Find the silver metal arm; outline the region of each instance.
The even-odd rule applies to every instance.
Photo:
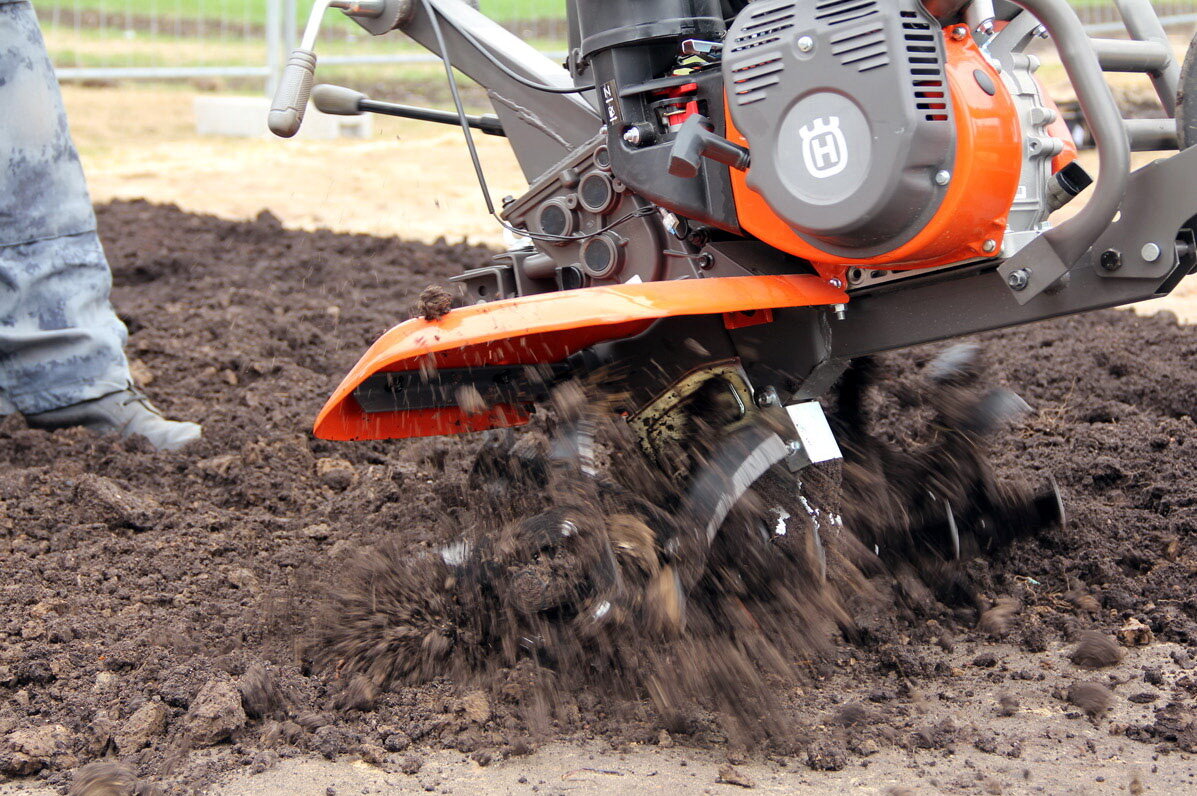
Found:
[[[442,57],[428,13],[429,6],[438,17],[449,59],[454,67],[487,89],[493,106],[510,140],[512,148],[526,177],[532,182],[599,133],[602,122],[595,105],[585,96],[577,94],[554,94],[532,88],[511,77],[491,62],[492,57],[528,83],[559,89],[570,89],[574,84],[568,71],[538,52],[531,46],[461,0],[417,0],[413,0],[399,28],[426,48]]]
[[[1082,112],[1094,136],[1100,167],[1093,194],[1087,205],[1073,218],[1048,232],[1044,236],[1065,264],[1075,262],[1108,227],[1120,207],[1129,180],[1130,149],[1127,131],[1088,37],[1075,12],[1064,0],[1014,0],[1033,13],[1051,34],[1061,54],[1064,67],[1076,92]]]

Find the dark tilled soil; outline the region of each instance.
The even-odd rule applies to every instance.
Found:
[[[661,718],[644,702],[581,688],[546,705],[531,673],[520,666],[468,683],[438,681],[380,692],[366,680],[308,668],[305,644],[325,588],[341,586],[355,551],[394,538],[413,554],[460,535],[472,501],[462,486],[477,440],[334,445],[310,438],[310,422],[339,379],[380,332],[409,315],[423,287],[487,258],[480,248],[283,230],[271,216],[236,224],[136,202],[111,204],[98,211],[115,275],[114,301],[129,324],[135,373],[168,414],[205,423],[205,440],[181,455],[153,454],[138,442],[27,430],[18,417],[0,423],[0,606],[0,772],[37,776],[66,789],[76,768],[96,758],[117,758],[132,770],[94,776],[137,777],[172,789],[200,787],[231,767],[267,769],[283,756],[352,754],[399,771],[419,768],[421,747],[453,747],[482,761],[523,754],[548,738],[603,738],[614,744],[727,745],[724,726],[699,704]],[[1197,643],[1196,467],[1197,332],[1169,320],[1108,312],[983,337],[995,379],[1021,393],[1037,411],[994,451],[999,474],[1024,480],[1055,475],[1071,512],[1068,525],[967,565],[991,610],[944,607],[907,579],[889,586],[898,617],[857,615],[862,632],[824,659],[803,661],[804,686],[781,696],[795,714],[790,740],[758,750],[819,769],[838,769],[884,745],[939,750],[964,739],[1011,756],[964,721],[917,727],[911,717],[921,689],[952,689],[951,650],[962,641],[996,638],[1034,655],[1074,645],[1072,680],[1097,686],[1060,691],[1061,710],[1077,710],[1077,721],[1103,720],[1103,665],[1133,643],[1176,642],[1172,663],[1142,674],[1159,704],[1153,722],[1108,728],[1163,750],[1197,751],[1194,661],[1182,648]],[[970,664],[1010,693],[1009,716],[1030,673],[1010,670],[988,654]],[[894,441],[903,442],[910,410],[901,398],[881,401],[877,412]],[[889,358],[883,365],[900,389],[934,351],[922,350]],[[1111,698],[1121,700],[1144,688],[1125,687]]]

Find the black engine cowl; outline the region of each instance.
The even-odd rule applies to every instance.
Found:
[[[890,252],[915,236],[933,216],[948,188],[955,151],[954,115],[945,70],[945,49],[940,28],[918,0],[757,0],[740,13],[726,35],[723,72],[732,121],[748,141],[753,161],[746,180],[780,217],[815,248],[845,258],[866,258]]]

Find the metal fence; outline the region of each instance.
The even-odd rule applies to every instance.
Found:
[[[172,80],[232,78],[264,82],[269,90],[298,36],[298,31],[310,8],[311,0],[46,0],[35,4],[60,78],[65,81]],[[347,19],[332,13],[323,31],[319,48],[322,67],[365,68],[380,64],[428,64],[437,59],[402,36],[371,37]],[[480,0],[481,10],[554,57],[564,53],[566,33],[564,0]],[[1094,32],[1107,34],[1122,31],[1115,3],[1101,0],[1074,0],[1079,14]],[[1197,25],[1197,0],[1153,3],[1171,26]]]

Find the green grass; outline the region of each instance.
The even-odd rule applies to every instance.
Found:
[[[156,16],[167,19],[227,19],[231,28],[246,24],[265,25],[267,4],[265,0],[45,0],[36,4],[39,15],[44,21],[51,17],[56,7],[68,13],[75,9],[82,11],[102,11],[105,15],[145,17]],[[481,0],[480,8],[495,20],[503,21],[554,18],[565,18],[565,0]],[[298,0],[297,5],[303,20],[311,9],[311,0]]]

